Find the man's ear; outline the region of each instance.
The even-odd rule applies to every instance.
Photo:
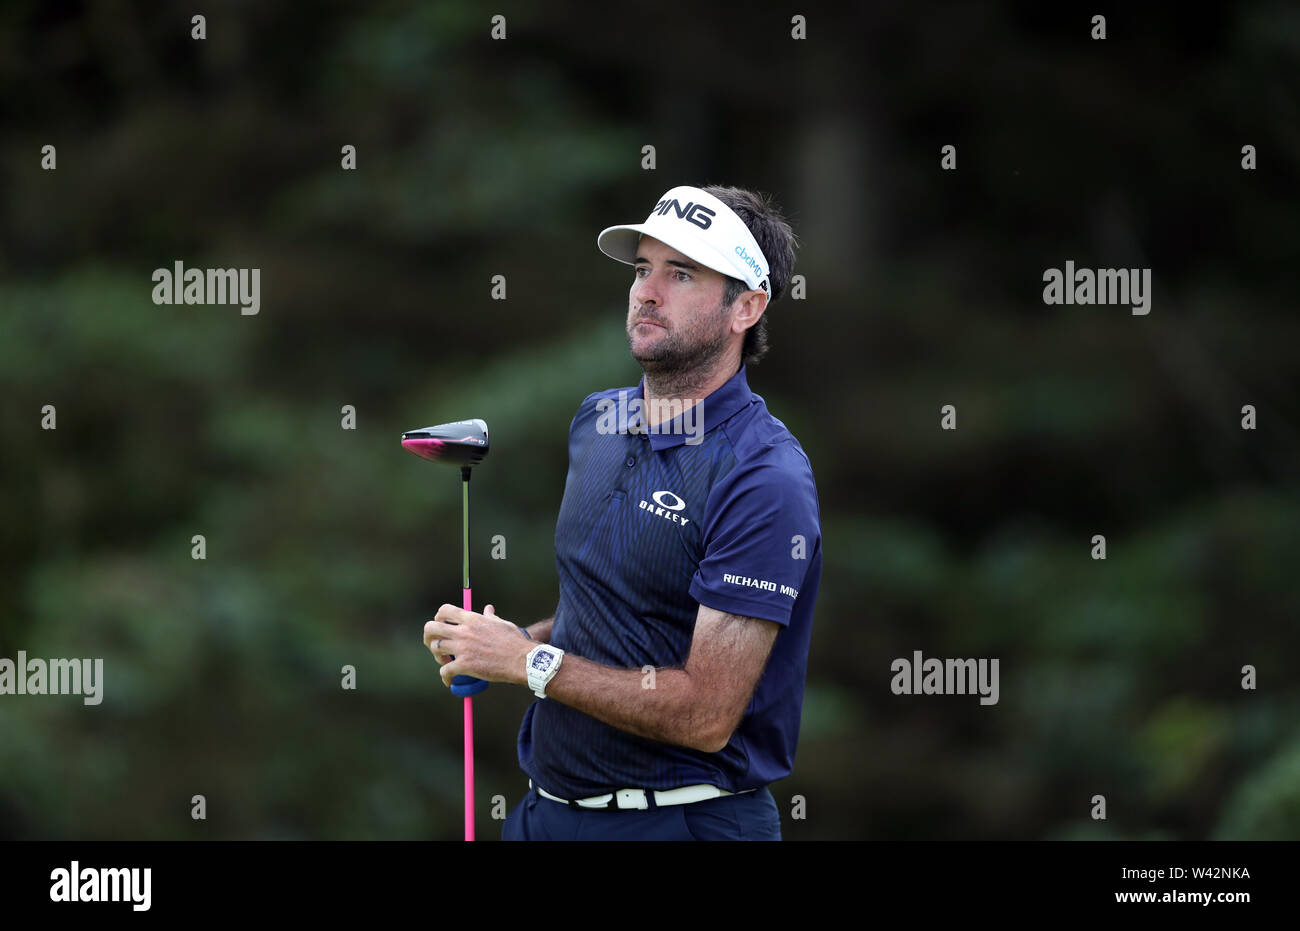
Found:
[[[742,332],[750,328],[759,321],[768,303],[768,296],[762,290],[752,290],[744,293],[737,299],[737,311],[733,322]]]

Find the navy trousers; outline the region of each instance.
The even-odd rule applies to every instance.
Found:
[[[565,804],[541,796],[532,788],[509,814],[503,826],[502,839],[508,841],[696,841],[781,840],[780,816],[774,800],[767,787],[751,792],[687,804],[640,810],[604,810],[572,809]]]

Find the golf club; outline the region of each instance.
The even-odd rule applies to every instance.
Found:
[[[481,418],[437,425],[407,432],[402,435],[402,446],[413,454],[430,461],[460,466],[462,481],[463,522],[463,574],[462,605],[465,611],[472,611],[469,540],[470,534],[469,485],[472,467],[482,462],[489,449],[488,425]],[[472,696],[488,688],[489,682],[467,675],[458,675],[453,678],[452,694],[464,698],[464,750],[465,840],[474,841],[474,773]]]

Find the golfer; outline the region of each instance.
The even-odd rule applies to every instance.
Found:
[[[481,615],[445,604],[425,627],[424,642],[439,660],[445,684],[458,674],[526,686],[538,697],[524,713],[517,752],[530,788],[503,825],[506,840],[780,840],[779,809],[767,786],[791,773],[797,742],[811,630],[822,561],[819,507],[811,464],[796,439],[747,383],[747,368],[765,355],[767,304],[785,293],[793,270],[795,240],[789,226],[764,197],[736,188],[682,186],[664,193],[642,224],[609,227],[597,239],[604,254],[634,267],[626,326],[630,351],[645,372],[639,386],[593,393],[582,402],[569,430],[569,469],[554,539],[560,594],[555,616],[524,629],[498,617],[490,604]]]

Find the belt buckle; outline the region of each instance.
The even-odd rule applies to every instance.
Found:
[[[645,810],[650,808],[646,791],[639,789],[620,789],[615,792],[615,802],[618,809],[626,809]]]

